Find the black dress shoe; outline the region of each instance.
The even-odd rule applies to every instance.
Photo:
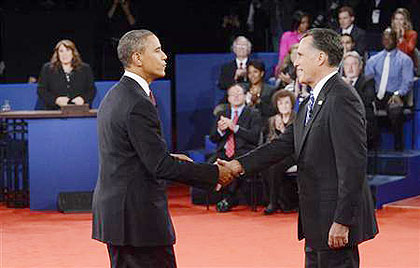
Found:
[[[275,206],[271,204],[270,203],[264,211],[265,216],[266,215],[270,215],[276,213],[278,211],[278,207]]]

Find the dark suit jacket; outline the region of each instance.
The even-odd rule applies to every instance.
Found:
[[[227,90],[230,86],[238,82],[243,82],[246,80],[242,79],[238,79],[238,81],[235,81],[234,77],[237,69],[236,59],[234,59],[234,60],[224,64],[221,67],[220,75],[218,83],[219,88],[223,90]]]
[[[355,49],[363,58],[364,53],[366,50],[366,37],[365,39],[366,34],[365,30],[362,29],[354,25],[352,31],[351,30],[351,35],[353,38],[355,42]]]
[[[374,237],[378,231],[370,192],[366,178],[367,153],[366,142],[366,123],[362,101],[354,88],[346,84],[337,73],[327,81],[316,100],[313,112],[313,117],[308,124],[304,127],[308,98],[302,102],[295,121],[279,138],[256,149],[238,159],[247,173],[255,172],[281,161],[286,157],[294,153],[297,161],[300,210],[299,211],[299,239],[305,238],[309,246],[316,249],[328,249],[328,234],[333,221],[350,227],[349,244],[353,245]]]
[[[354,49],[363,57],[364,53],[366,50],[366,31],[360,28],[355,25],[353,25],[353,28],[350,34],[355,42],[355,46],[356,45]],[[342,34],[342,29],[340,28],[336,29],[337,33]]]
[[[366,77],[365,75],[361,74],[360,75],[354,86],[357,92],[361,98],[364,104],[366,115],[368,119],[372,118],[374,115],[374,110],[373,103],[375,100],[375,82],[373,77]]]
[[[254,109],[245,106],[238,120],[237,125],[239,125],[239,130],[234,134],[235,140],[235,156],[239,156],[243,154],[248,152],[258,146],[261,130],[261,117],[259,113]],[[217,148],[216,153],[217,157],[226,159],[224,146],[225,146],[228,136],[232,133],[230,130],[226,131],[224,135],[221,137],[217,130],[217,122],[221,115],[230,118],[231,116],[230,105],[227,110],[220,114],[215,123],[212,129],[209,137],[211,141],[217,144]]]
[[[44,108],[49,109],[59,109],[60,107],[55,104],[55,99],[60,96],[66,96],[72,99],[80,95],[85,101],[91,105],[96,93],[96,88],[94,83],[94,79],[91,68],[88,64],[84,63],[78,68],[72,71],[70,77],[70,84],[67,83],[63,69],[61,67],[57,70],[53,70],[50,63],[46,63],[42,68],[39,78],[38,87],[38,95],[43,103]]]
[[[218,170],[216,166],[207,164],[196,164],[178,161],[169,155],[166,144],[162,136],[160,123],[157,111],[144,91],[136,81],[124,75],[119,82],[110,90],[102,101],[98,113],[99,154],[100,158],[99,175],[93,198],[93,238],[114,245],[149,246],[172,245],[175,241],[175,235],[168,209],[164,180],[171,180],[189,184],[209,190],[215,186],[218,176]]]
[[[263,124],[266,124],[269,117],[275,114],[276,112],[272,104],[272,97],[275,91],[275,89],[268,84],[264,82],[261,92],[260,98],[261,100],[259,104],[255,105],[255,108],[260,112]]]

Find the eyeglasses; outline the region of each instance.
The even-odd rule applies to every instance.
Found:
[[[236,44],[235,47],[242,48],[246,48],[249,46],[245,45],[242,45]]]
[[[241,93],[239,94],[229,94],[228,97],[235,97],[242,96],[245,94]]]

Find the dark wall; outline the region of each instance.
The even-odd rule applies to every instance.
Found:
[[[90,23],[93,14],[89,11],[79,10],[76,12],[65,10],[47,11],[37,10],[29,12],[24,12],[13,10],[6,10],[3,14],[4,31],[3,46],[3,56],[6,66],[6,83],[19,82],[26,82],[29,76],[33,76],[37,77],[43,63],[49,61],[56,43],[62,39],[69,39],[75,42],[78,49],[81,54],[84,61],[91,64],[93,63],[93,24]]]

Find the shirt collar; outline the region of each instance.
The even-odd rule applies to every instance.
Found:
[[[129,77],[136,81],[142,88],[149,97],[150,95],[150,91],[149,84],[147,83],[145,79],[144,79],[140,76],[132,72],[125,70],[124,75],[125,76]]]
[[[354,24],[352,24],[346,29],[342,29],[342,34],[348,33],[346,34],[351,34],[352,29],[354,28]]]
[[[316,85],[313,90],[314,100],[316,100],[321,90],[326,83],[333,75],[337,74],[337,70],[334,71],[327,75],[319,81]]]
[[[238,117],[240,116],[245,106],[245,104],[242,105],[235,109],[234,107],[231,107],[231,113],[232,119],[234,115],[234,111],[237,110],[238,112]]]
[[[246,66],[246,64],[248,60],[248,58],[242,59],[244,60],[239,60],[238,58],[234,59],[236,60],[237,68],[241,67],[240,66],[240,64],[241,62],[244,69]]]
[[[384,52],[385,57],[389,52],[391,56],[394,56],[397,52],[397,48],[392,49],[394,50],[389,51],[385,49],[383,50]]]

